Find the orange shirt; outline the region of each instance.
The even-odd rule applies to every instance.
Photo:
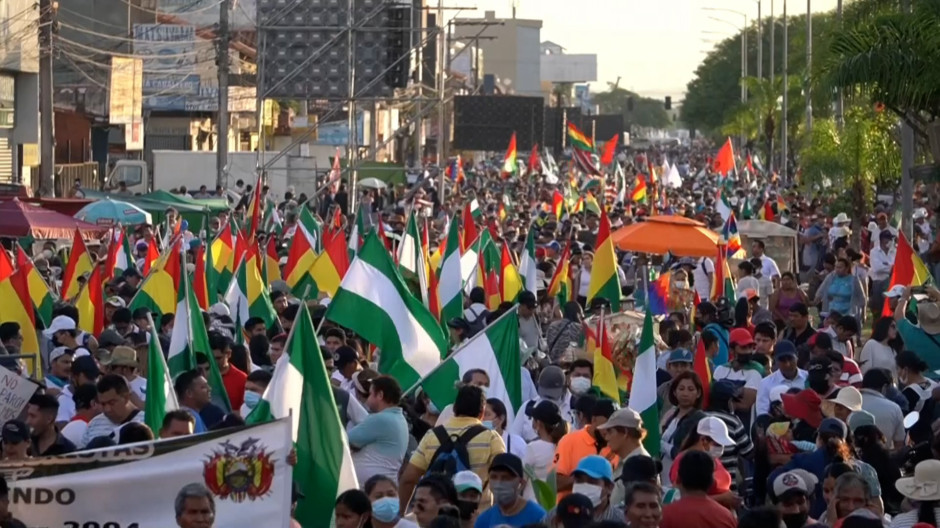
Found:
[[[598,450],[595,438],[586,429],[586,427],[567,434],[560,440],[556,448],[554,461],[556,473],[570,476],[575,470],[579,462],[585,457],[591,455],[602,455],[611,463],[612,468],[619,464],[619,457],[611,451],[609,447]],[[570,493],[570,491],[563,491],[558,493],[558,500]]]

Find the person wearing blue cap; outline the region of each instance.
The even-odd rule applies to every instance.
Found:
[[[613,469],[609,460],[603,456],[597,455],[588,455],[579,461],[572,475],[574,482],[571,492],[572,495],[582,495],[588,498],[594,506],[593,516],[595,521],[623,521],[624,515],[622,508],[610,502],[611,494],[614,488]],[[542,522],[553,527],[557,509],[552,509]]]
[[[773,354],[775,369],[772,373],[762,379],[759,386],[756,404],[756,415],[769,414],[770,406],[770,395],[773,388],[779,386],[802,389],[806,387],[808,373],[797,366],[798,358],[797,346],[792,342],[787,340],[781,340],[775,344]]]

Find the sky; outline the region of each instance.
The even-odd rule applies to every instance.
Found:
[[[706,7],[724,9],[745,13],[749,21],[757,17],[757,0],[579,0],[517,0],[517,18],[542,19],[541,41],[550,40],[566,48],[567,53],[594,53],[598,55],[598,81],[592,84],[591,92],[604,91],[621,76],[620,86],[645,96],[659,98],[669,95],[675,99],[680,98],[698,65],[716,43],[736,33],[743,24],[743,15],[702,9]],[[460,17],[483,17],[484,11],[493,10],[499,18],[510,18],[512,0],[445,0],[444,6],[477,7],[476,12],[461,12]],[[836,0],[811,0],[813,12],[835,9]],[[791,0],[787,5],[789,14],[805,13],[807,3]],[[762,0],[762,17],[770,16],[770,0]],[[775,17],[782,13],[783,0],[774,0]]]

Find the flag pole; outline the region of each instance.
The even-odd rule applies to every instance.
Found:
[[[443,360],[417,382],[407,390],[403,392],[402,396],[406,396],[414,391],[423,384],[424,381],[439,370],[448,360],[452,358],[477,339],[486,334],[486,331],[499,322],[505,317],[510,314],[518,311],[518,304],[517,304],[502,314],[495,320],[484,328],[474,336],[467,340],[454,350]]]

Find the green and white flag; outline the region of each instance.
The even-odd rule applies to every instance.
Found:
[[[356,333],[381,350],[378,372],[394,377],[404,387],[410,387],[437,367],[447,352],[447,339],[434,315],[407,288],[387,250],[375,233],[371,231],[351,264],[325,314],[326,318]]]
[[[423,304],[429,307],[427,267],[422,248],[421,236],[418,229],[416,215],[412,210],[398,248],[398,257],[399,269],[403,277],[407,280],[413,280],[413,284],[418,284]]]
[[[462,317],[463,313],[462,276],[459,231],[458,223],[456,218],[451,220],[442,261],[439,282],[439,299],[441,307],[441,322],[445,328],[447,322],[454,318]]]
[[[292,436],[298,461],[293,469],[294,479],[307,497],[299,501],[295,514],[296,520],[304,527],[326,527],[332,524],[335,498],[346,490],[359,488],[345,432],[342,427],[329,378],[321,353],[313,324],[306,303],[301,303],[285,352],[278,360],[271,381],[259,403],[246,419],[247,424],[262,423],[285,417],[291,417]]]
[[[656,357],[652,313],[647,309],[642,332],[638,353],[635,363],[633,381],[629,396],[629,406],[640,414],[648,434],[643,443],[647,451],[655,458],[660,455],[659,415],[657,402],[656,371]]]
[[[167,412],[179,409],[172,378],[161,348],[159,338],[153,321],[148,314],[150,321],[151,334],[148,348],[147,395],[145,402],[144,417],[146,424],[157,435],[162,426],[164,418]]]
[[[360,206],[357,211],[355,224],[352,227],[348,241],[348,249],[350,261],[352,260],[359,251],[360,239],[364,239],[367,233],[364,216],[365,212],[364,208]]]
[[[220,373],[210,346],[204,320],[193,292],[189,274],[183,273],[181,277],[173,328],[167,358],[167,363],[171,379],[175,379],[180,373],[195,369],[197,365],[196,353],[204,354],[208,360],[209,370],[207,377],[211,391],[212,403],[218,406],[226,412],[231,412],[231,405]]]
[[[475,369],[484,370],[489,377],[490,381],[486,397],[499,399],[507,404],[508,424],[512,421],[516,412],[522,404],[522,370],[520,360],[520,343],[518,335],[518,307],[514,307],[496,321],[464,343],[438,368],[423,381],[422,386],[436,406],[441,409],[454,402],[458,390],[456,384],[467,371]]]
[[[536,279],[537,274],[535,254],[535,231],[530,226],[526,240],[525,249],[520,258],[519,271],[523,283],[524,289],[534,294],[537,294],[538,286]]]

